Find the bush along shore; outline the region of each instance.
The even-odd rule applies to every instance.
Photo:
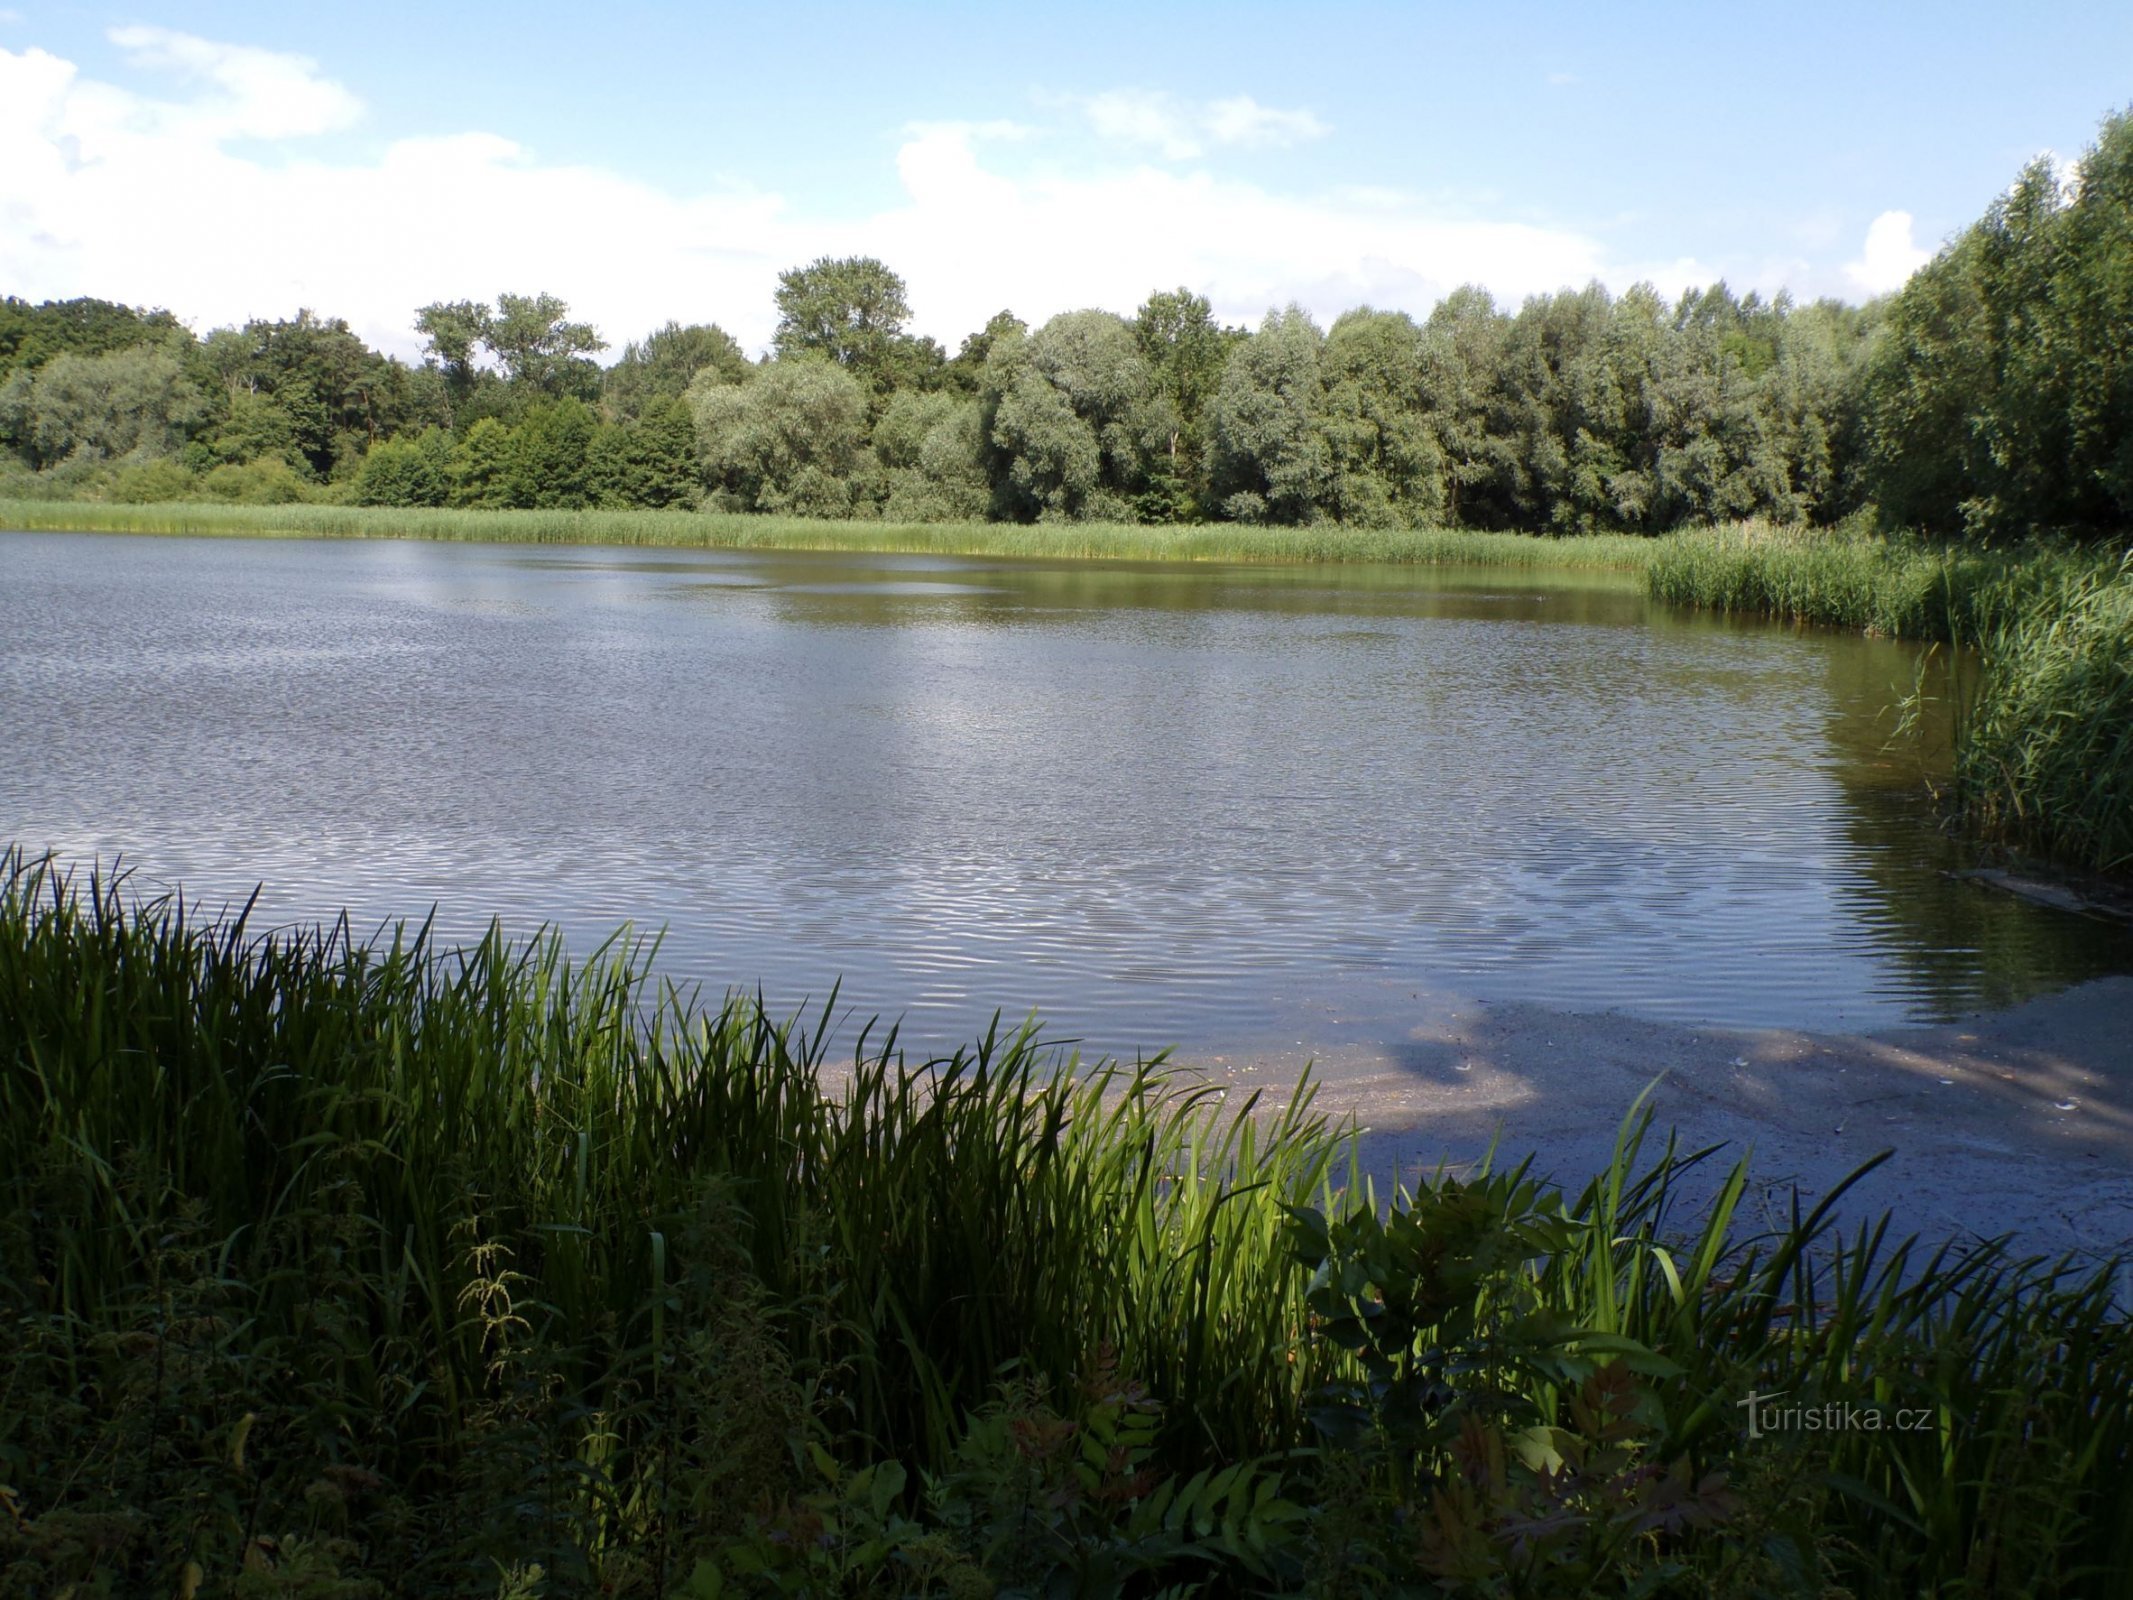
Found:
[[[1518,1166],[1375,1197],[1355,1180],[1353,1140],[1312,1111],[1308,1083],[1279,1114],[1260,1115],[1161,1063],[1065,1071],[1025,1032],[917,1065],[874,1036],[833,1066],[823,1029],[660,987],[628,934],[575,965],[549,940],[439,949],[423,928],[359,942],[346,924],[269,934],[13,852],[0,869],[0,1591],[15,1596],[1426,1595],[2122,1595],[2133,1578],[2133,1329],[2111,1291],[2125,1264],[2024,1261],[1993,1245],[1899,1242],[1885,1221],[1840,1236],[1825,1198],[1764,1229],[1748,1222],[1740,1166],[1692,1213],[1681,1180],[1718,1158],[1676,1148],[1633,1114],[1607,1171],[1562,1188]]]

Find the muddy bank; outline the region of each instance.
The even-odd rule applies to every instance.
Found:
[[[1676,1127],[1686,1148],[1717,1144],[1753,1155],[1751,1206],[1787,1205],[1794,1184],[1810,1202],[1884,1148],[1895,1155],[1846,1196],[1846,1215],[1892,1210],[1899,1229],[1932,1237],[2012,1235],[2025,1251],[2133,1251],[2133,977],[2117,976],[1948,1025],[1861,1035],[1684,1028],[1608,1014],[1567,1013],[1529,1005],[1440,1000],[1405,1037],[1388,1046],[1343,1045],[1317,1057],[1321,1105],[1358,1117],[1370,1170],[1382,1176],[1474,1163],[1493,1143],[1512,1156],[1535,1152],[1537,1168],[1576,1185],[1607,1161],[1621,1116],[1654,1078],[1658,1128]],[[1211,1072],[1279,1099],[1304,1063],[1301,1054],[1256,1051],[1202,1059]]]

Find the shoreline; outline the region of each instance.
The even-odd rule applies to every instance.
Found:
[[[1848,1192],[1838,1209],[1846,1227],[1889,1211],[1895,1237],[1915,1233],[1930,1247],[1948,1238],[2008,1236],[2019,1253],[2096,1257],[2133,1252],[2133,975],[2116,975],[1942,1025],[1853,1034],[1662,1024],[1608,1012],[1568,1012],[1528,1003],[1450,1002],[1389,1047],[1346,1046],[1315,1058],[1318,1109],[1359,1122],[1363,1170],[1383,1187],[1392,1176],[1470,1171],[1490,1149],[1573,1186],[1605,1168],[1624,1114],[1650,1085],[1655,1140],[1674,1129],[1684,1150],[1725,1147],[1706,1167],[1712,1189],[1742,1154],[1751,1156],[1747,1212],[1774,1218],[1795,1185],[1809,1206],[1883,1148],[1895,1154]],[[1279,1109],[1303,1062],[1298,1054],[1233,1052],[1189,1061],[1221,1084],[1266,1090],[1267,1110]]]
[[[1610,534],[1551,535],[1452,528],[1375,529],[1332,524],[1292,527],[1229,524],[981,523],[905,523],[799,518],[750,513],[632,510],[480,510],[320,505],[247,506],[204,502],[145,504],[0,498],[0,531],[245,538],[400,539],[436,542],[902,554],[1041,559],[1312,564],[1472,565],[1643,575],[1668,535]]]

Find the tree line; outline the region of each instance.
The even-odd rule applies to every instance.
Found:
[[[2133,518],[2133,120],[2118,116],[2075,171],[2036,165],[1898,294],[1861,306],[1734,294],[1723,282],[1670,300],[1646,284],[1617,295],[1596,284],[1502,307],[1476,286],[1455,291],[1423,319],[1363,306],[1322,327],[1293,305],[1250,329],[1222,325],[1190,289],[1155,292],[1130,316],[1079,309],[1032,327],[1004,310],[950,352],[911,331],[905,282],[873,258],[822,259],[780,275],[772,349],[755,361],[719,326],[666,324],[600,366],[603,339],[548,293],[430,304],[414,314],[426,358],[412,365],[373,351],[339,319],[259,320],[196,338],[171,316],[90,300],[0,306],[0,492],[503,507],[689,507],[857,518],[1454,525],[1553,531],[1648,531],[1739,518],[1829,524],[1873,505],[1891,525],[1994,539],[2045,529],[2116,537]]]

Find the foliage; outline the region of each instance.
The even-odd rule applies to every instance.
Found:
[[[852,514],[860,487],[855,481],[866,439],[866,394],[858,379],[843,368],[820,358],[795,358],[769,363],[742,386],[698,378],[687,397],[695,418],[699,458],[705,480],[731,508],[814,517],[840,517]]]
[[[944,365],[945,355],[932,340],[912,338],[903,331],[911,314],[904,280],[878,260],[870,257],[825,258],[780,274],[775,300],[779,317],[772,346],[780,359],[811,355],[825,359],[855,375],[873,397],[882,397],[894,388],[930,387]]]
[[[1028,337],[1000,341],[989,355],[983,393],[995,468],[994,505],[1016,520],[1129,520],[1132,496],[1144,485],[1146,458],[1175,427],[1129,324],[1110,313],[1092,310],[1060,314]]]
[[[2063,178],[2047,161],[2034,162],[1978,223],[1914,277],[1890,309],[1887,338],[1873,366],[1866,405],[1868,472],[1884,511],[1902,524],[1999,540],[2052,529],[2119,542],[2133,517],[2133,361],[2122,333],[2133,313],[2133,116],[2108,119],[2075,175]]]
[[[900,522],[979,521],[991,503],[992,491],[984,473],[982,444],[983,416],[981,403],[950,390],[929,392],[901,391],[888,402],[873,430],[873,444],[885,490],[881,514],[885,520]]]
[[[433,427],[414,437],[401,436],[380,442],[365,457],[354,486],[353,503],[368,506],[441,506],[447,502],[451,489],[451,446],[445,433]]]
[[[568,304],[547,292],[529,296],[506,293],[498,295],[495,312],[488,318],[480,336],[501,367],[507,380],[552,398],[588,398],[598,392],[598,371],[589,356],[607,347],[590,325],[568,321]]]
[[[180,358],[157,345],[139,345],[93,355],[61,354],[48,361],[32,377],[19,373],[0,400],[0,425],[7,425],[38,466],[109,459],[145,460],[174,454],[206,411],[201,397],[187,386]]]
[[[2004,618],[1986,643],[1986,671],[1967,716],[1958,753],[1955,800],[1969,825],[1989,837],[2001,838],[2092,870],[2123,873],[2133,869],[2133,558],[2119,568],[2068,575],[2060,592],[2039,594]]]
[[[477,366],[477,351],[486,353],[500,371],[505,391],[538,399],[593,398],[601,387],[600,371],[588,357],[607,347],[590,325],[568,321],[568,303],[546,292],[533,295],[500,294],[494,307],[475,301],[436,302],[419,309],[414,319],[453,405],[470,422],[487,373]]]
[[[443,420],[440,394],[428,389],[423,376],[372,351],[343,321],[300,310],[294,319],[250,322],[241,328],[214,330],[190,355],[194,379],[207,396],[210,417],[222,430],[209,444],[218,459],[239,462],[280,456],[320,479],[360,456],[377,438]]]
[[[1321,364],[1325,336],[1299,307],[1269,314],[1256,335],[1238,349],[1227,366],[1214,402],[1215,489],[1225,514],[1237,521],[1306,524],[1327,518],[1333,475],[1332,453],[1326,427],[1326,396]]]
[[[145,344],[185,345],[190,335],[168,310],[144,311],[90,297],[33,304],[12,295],[0,298],[0,376],[23,370],[34,372],[58,355],[100,355]]]
[[[660,403],[682,398],[700,373],[713,372],[721,382],[744,383],[753,367],[733,338],[715,324],[686,326],[671,321],[642,340],[629,343],[618,361],[605,372],[601,398],[618,421],[630,422]]]
[[[1167,422],[1159,456],[1149,462],[1149,488],[1140,505],[1144,520],[1159,522],[1199,521],[1206,492],[1208,411],[1232,348],[1246,333],[1219,327],[1207,299],[1181,287],[1175,291],[1153,293],[1138,310],[1131,326],[1157,392],[1167,404]]]
[[[1427,408],[1426,363],[1423,332],[1405,314],[1376,312],[1366,308],[1343,315],[1329,331],[1322,354],[1325,420],[1333,461],[1330,507],[1340,522],[1367,526],[1432,526],[1444,521],[1443,457]]]
[[[1221,1593],[1453,1595],[2119,1593],[2127,1576],[2133,1338],[2112,1289],[2119,1266],[2017,1261],[1995,1246],[1890,1246],[1885,1220],[1837,1237],[1830,1197],[1761,1233],[1739,1226],[1745,1164],[1712,1177],[1633,1114],[1606,1169],[1572,1194],[1513,1170],[1373,1197],[1331,1183],[1353,1150],[1299,1100],[1266,1118],[1159,1064],[1060,1072],[1026,1034],[911,1067],[886,1039],[835,1071],[816,1032],[658,987],[628,935],[576,966],[550,941],[442,950],[405,928],[360,947],[345,925],[262,935],[13,854],[0,872],[0,1584],[10,1592],[379,1595],[1122,1593],[1202,1583]],[[1738,1421],[1743,1397],[1778,1390],[1920,1425],[1751,1434]]]

